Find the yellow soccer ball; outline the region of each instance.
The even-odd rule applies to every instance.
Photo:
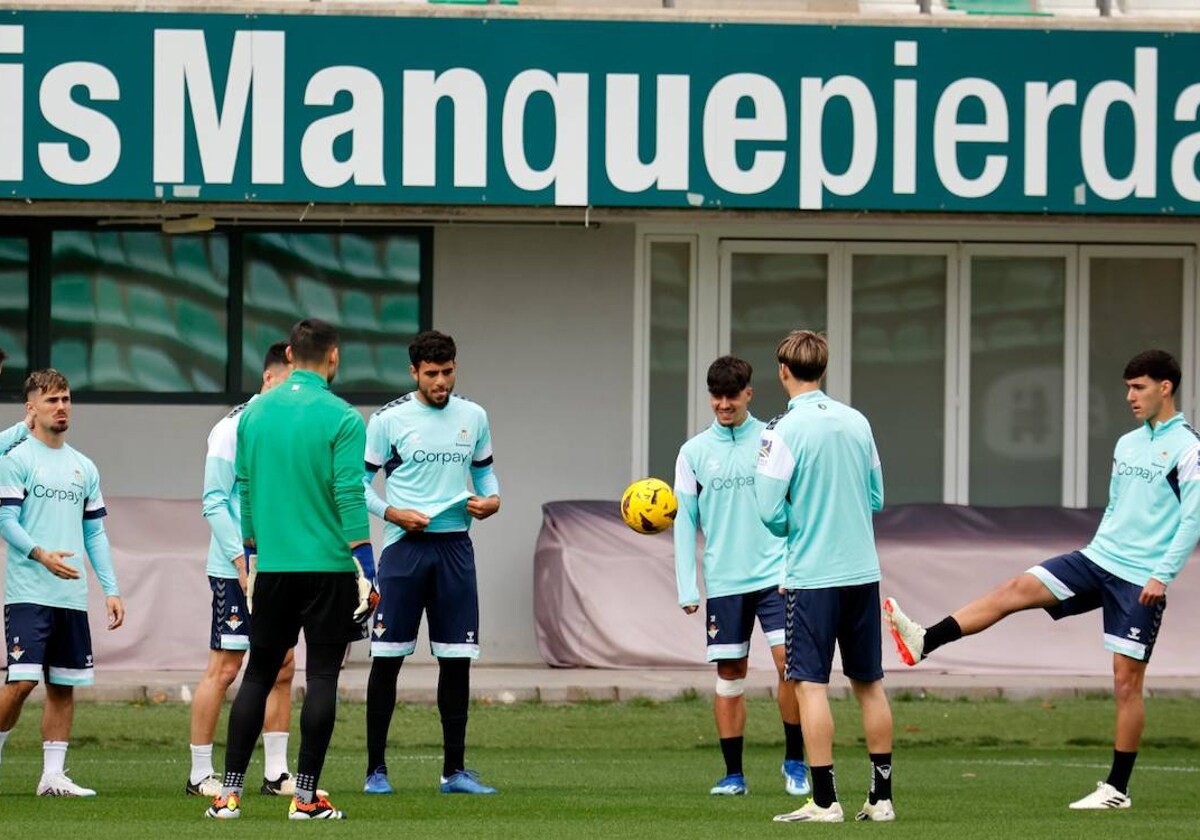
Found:
[[[666,530],[672,526],[678,510],[677,501],[669,485],[657,478],[646,478],[632,483],[624,492],[621,502],[621,515],[626,524],[632,529],[643,534],[655,534]]]

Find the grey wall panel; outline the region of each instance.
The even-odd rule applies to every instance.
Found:
[[[632,225],[607,225],[598,229],[511,227],[439,228],[435,237],[434,327],[454,335],[459,348],[458,393],[482,404],[489,413],[503,502],[501,513],[473,529],[481,594],[483,656],[492,661],[537,661],[532,615],[532,562],[543,502],[562,499],[617,498],[628,480],[631,460],[633,298],[635,237]]]

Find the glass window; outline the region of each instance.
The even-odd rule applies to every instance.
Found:
[[[852,349],[852,403],[870,419],[883,464],[887,503],[938,503],[943,502],[945,406],[946,257],[931,255],[859,255],[853,256]]]
[[[1064,319],[1066,258],[1053,256],[1041,257],[978,256],[971,259],[970,404],[969,504],[986,506],[1061,505],[1064,438]]]
[[[261,361],[272,342],[286,339],[295,322],[306,317],[318,317],[338,327],[341,337],[341,362],[335,387],[339,392],[408,392],[414,384],[408,370],[407,346],[421,329],[420,283],[421,277],[421,242],[415,234],[289,233],[247,234],[244,239],[244,315],[242,388],[256,391],[261,380]]]
[[[782,338],[793,329],[827,330],[828,256],[822,253],[734,253],[731,258],[731,353],[750,362],[754,371],[753,380],[756,386],[756,399],[752,407],[756,415],[767,421],[786,407],[786,396],[778,384],[776,350]]]
[[[1089,421],[1088,460],[1088,506],[1103,507],[1107,505],[1113,450],[1117,438],[1138,425],[1126,402],[1122,374],[1129,359],[1145,349],[1163,349],[1182,361],[1183,260],[1174,258],[1121,258],[1095,257],[1089,263],[1090,290],[1088,403]]]
[[[51,364],[66,374],[75,391],[117,391],[179,393],[217,393],[226,391],[228,279],[228,247],[224,234],[169,236],[158,232],[54,231],[52,241],[50,349]]]
[[[0,377],[0,393],[9,394],[18,393],[28,372],[29,257],[28,241],[23,238],[10,238],[0,237],[0,347],[7,355]],[[0,429],[14,422],[0,415]]]
[[[690,288],[691,264],[691,245],[686,242],[653,242],[650,247],[650,320],[648,397],[649,401],[648,473],[673,485],[675,460],[680,446],[688,436]]]

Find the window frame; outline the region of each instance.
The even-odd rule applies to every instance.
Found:
[[[244,236],[248,234],[279,233],[381,235],[411,235],[418,240],[420,251],[418,293],[419,330],[431,329],[433,308],[433,227],[415,225],[382,225],[290,224],[285,222],[253,224],[218,224],[210,233],[227,236],[229,261],[226,340],[227,348],[224,389],[208,393],[135,391],[83,390],[71,393],[73,401],[80,404],[147,405],[237,405],[255,393],[242,387],[245,268]],[[52,341],[51,300],[53,234],[58,231],[160,232],[157,226],[130,222],[107,224],[94,218],[66,217],[56,219],[0,217],[0,237],[27,239],[29,250],[29,306],[27,322],[29,370],[49,367]],[[333,391],[355,405],[377,404],[395,398],[397,391],[340,391],[335,380]]]

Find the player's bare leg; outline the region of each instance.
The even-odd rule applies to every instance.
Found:
[[[785,779],[785,789],[790,795],[805,796],[811,794],[811,787],[808,777],[808,769],[804,759],[804,745],[799,707],[796,693],[791,683],[786,680],[786,645],[774,645],[771,649],[772,655],[778,678],[776,697],[785,734],[785,758],[781,769]]]
[[[95,791],[78,785],[65,774],[65,761],[74,712],[74,687],[47,683],[45,687],[46,694],[42,718],[42,731],[44,755],[44,765],[42,777],[37,788],[38,795],[55,796],[89,797],[95,795]]]
[[[74,706],[73,687],[49,683],[45,686],[46,694],[42,720],[42,736],[44,741],[68,741],[73,721]]]
[[[1051,607],[1058,603],[1057,597],[1033,574],[1024,573],[1007,581],[992,591],[960,608],[951,615],[958,624],[964,636],[976,634],[990,627],[1011,614],[1030,609]]]
[[[0,691],[0,732],[7,732],[13,729],[19,719],[24,703],[38,683],[31,681],[23,680],[6,683]]]
[[[1116,716],[1115,749],[1124,752],[1136,752],[1139,748],[1145,721],[1145,710],[1143,693],[1145,672],[1147,663],[1121,654],[1113,654],[1114,693],[1116,704]]]
[[[893,718],[882,680],[863,682],[851,679],[851,685],[862,712],[864,734],[872,766],[872,781],[866,802],[856,818],[861,821],[892,821],[895,817],[892,802],[892,772]]]
[[[979,598],[973,600],[939,622],[927,628],[907,617],[893,598],[885,599],[883,607],[889,629],[901,658],[906,664],[914,665],[942,645],[986,630],[1009,615],[1031,609],[1053,607],[1059,600],[1037,576],[1027,572],[1011,579]]]
[[[1107,780],[1098,783],[1094,791],[1069,805],[1072,810],[1094,810],[1125,809],[1131,807],[1132,800],[1129,794],[1129,782],[1136,759],[1145,722],[1145,712],[1143,694],[1146,662],[1114,652],[1113,659],[1114,693],[1116,708],[1113,760]]]
[[[714,696],[714,715],[719,737],[722,739],[743,737],[744,733],[746,714],[744,695],[739,688],[739,693],[723,695],[719,692]],[[748,668],[748,660],[743,658],[736,660],[722,660],[717,663],[718,678],[727,681],[743,680],[746,676]]]
[[[744,657],[736,660],[718,660],[717,665],[718,678],[714,699],[714,715],[725,765],[725,775],[709,790],[712,795],[741,795],[746,793],[746,788],[742,763],[746,714],[744,695],[744,681],[748,667],[748,660]]]
[[[227,692],[239,673],[246,652],[239,650],[210,650],[206,670],[196,688],[192,701],[190,738],[193,745],[212,744],[221,707]]]
[[[810,767],[830,767],[833,762],[834,721],[828,699],[827,684],[802,681],[792,682],[798,704]]]

